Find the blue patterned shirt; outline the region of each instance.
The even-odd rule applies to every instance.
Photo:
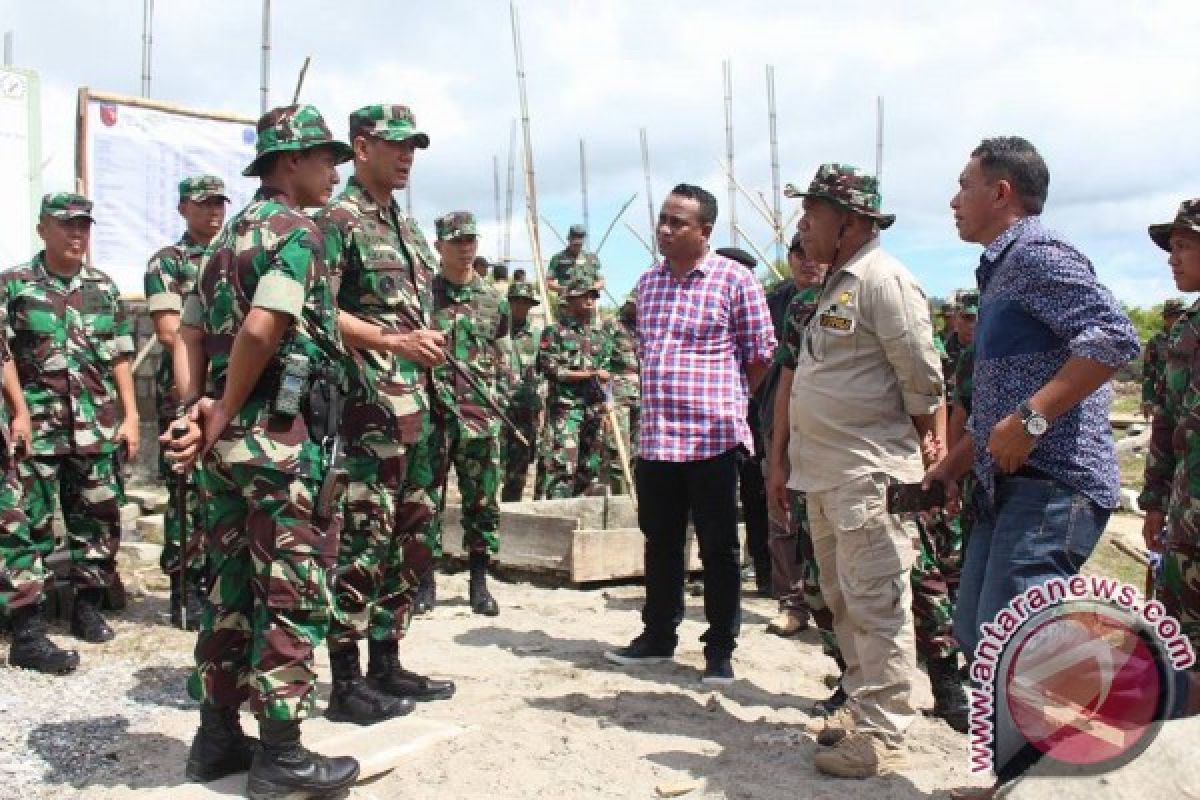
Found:
[[[975,339],[974,403],[969,426],[975,445],[975,471],[990,497],[994,490],[994,464],[986,448],[993,427],[1047,383],[1071,357],[1083,357],[1117,369],[1140,355],[1137,333],[1109,290],[1099,283],[1090,260],[1056,234],[1046,229],[1036,215],[1018,220],[986,248],[976,274],[981,296]],[[1033,450],[1027,463],[1090,498],[1104,509],[1113,509],[1119,504],[1119,475],[1109,415],[1113,389],[1106,384],[1053,422]]]

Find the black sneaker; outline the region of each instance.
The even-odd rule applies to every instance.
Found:
[[[730,657],[725,656],[706,658],[706,666],[701,681],[705,685],[723,686],[732,684],[735,678]]]
[[[673,659],[674,646],[655,642],[643,634],[636,638],[627,646],[606,651],[603,656],[609,661],[616,664],[626,666],[661,663]]]

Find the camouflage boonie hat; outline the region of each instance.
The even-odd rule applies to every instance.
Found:
[[[600,293],[594,281],[581,277],[577,277],[572,279],[566,286],[564,294],[566,298],[581,297],[593,292]]]
[[[1149,237],[1161,248],[1170,251],[1169,239],[1171,232],[1175,230],[1186,230],[1200,233],[1200,197],[1181,202],[1174,221],[1148,226]]]
[[[1164,316],[1169,315],[1175,315],[1182,314],[1186,307],[1186,303],[1184,299],[1180,298],[1170,298],[1165,301],[1163,306],[1162,313]]]
[[[507,293],[507,297],[510,302],[514,300],[525,300],[530,302],[535,305],[539,305],[541,301],[538,297],[534,286],[526,281],[513,281],[509,286]]]
[[[349,135],[351,139],[360,135],[370,136],[389,141],[404,141],[408,139],[415,139],[415,145],[423,149],[429,147],[430,139],[427,134],[416,129],[415,119],[410,109],[403,105],[387,105],[377,104],[365,106],[351,113],[349,117]]]
[[[208,175],[199,175],[185,178],[178,183],[180,201],[187,200],[202,202],[212,198],[220,198],[228,202],[230,199],[225,192],[225,184],[219,177]]]
[[[467,236],[477,236],[478,232],[476,219],[473,213],[468,211],[454,211],[446,214],[436,219],[435,224],[437,239],[442,241]]]
[[[66,221],[79,218],[86,218],[94,222],[94,218],[91,213],[93,206],[92,202],[84,196],[74,193],[60,192],[47,194],[42,197],[39,215],[49,216],[62,221]]]
[[[349,145],[334,138],[319,111],[311,105],[291,105],[270,110],[259,119],[256,126],[256,157],[241,173],[249,177],[260,175],[261,159],[266,155],[277,152],[300,151],[320,146],[332,147],[338,164],[351,160],[353,152]]]
[[[574,224],[569,227],[567,239],[578,238],[586,238],[587,234],[587,231],[585,226],[581,224]]]
[[[958,309],[959,313],[978,316],[979,300],[979,296],[977,292],[965,292],[959,296]]]
[[[895,220],[895,215],[881,213],[881,195],[877,178],[853,166],[835,163],[827,163],[820,166],[806,191],[801,191],[790,183],[785,186],[784,195],[791,198],[811,197],[824,199],[852,212],[871,218],[883,229],[890,227]]]

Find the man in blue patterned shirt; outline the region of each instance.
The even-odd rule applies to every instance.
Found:
[[[1057,576],[1073,576],[1088,558],[1119,499],[1119,479],[1114,442],[1108,417],[1113,392],[1108,384],[1117,370],[1140,354],[1137,334],[1110,291],[1098,282],[1091,262],[1070,244],[1044,227],[1039,217],[1047,194],[1050,173],[1034,146],[1017,136],[985,139],[971,154],[951,203],[960,238],[985,246],[977,273],[980,301],[976,333],[973,408],[966,433],[946,459],[927,474],[926,485],[940,479],[953,495],[956,481],[973,466],[979,482],[974,501],[978,516],[965,557],[953,630],[967,658],[972,658],[980,636],[980,628],[1021,592]]]

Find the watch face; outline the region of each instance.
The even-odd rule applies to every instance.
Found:
[[[1044,435],[1048,428],[1048,421],[1043,417],[1036,415],[1032,415],[1025,423],[1026,431],[1032,436],[1038,437]]]

